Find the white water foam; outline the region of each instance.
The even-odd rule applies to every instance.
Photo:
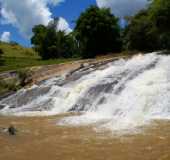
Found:
[[[134,128],[142,125],[154,119],[169,119],[170,117],[170,56],[158,55],[155,53],[151,53],[151,54],[135,56],[128,60],[121,60],[109,63],[105,69],[91,72],[74,81],[69,82],[61,86],[55,83],[60,78],[54,78],[39,86],[34,87],[39,90],[46,87],[50,88],[43,94],[37,93],[34,99],[28,100],[21,106],[17,106],[17,102],[13,108],[9,107],[15,102],[14,98],[20,99],[23,92],[29,92],[26,90],[20,91],[15,95],[1,101],[0,104],[4,104],[7,106],[0,111],[1,114],[38,116],[53,115],[73,111],[82,113],[82,115],[66,117],[59,122],[60,125],[87,125],[101,122],[101,127],[108,128],[114,130],[121,130]],[[65,79],[60,79],[61,81]]]

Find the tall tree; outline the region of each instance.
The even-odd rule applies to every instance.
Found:
[[[170,17],[170,1],[168,0],[152,0],[152,2],[151,2],[149,11],[151,19],[159,29],[160,31],[165,32],[165,31],[169,32],[170,30],[170,21],[169,23]]]
[[[43,59],[46,59],[45,50],[43,42],[46,36],[47,28],[43,25],[37,25],[35,26],[34,26],[32,30],[33,34],[33,37],[31,38],[31,42],[34,46],[34,48],[39,54]]]
[[[63,31],[57,30],[58,24],[58,18],[56,18],[47,25],[49,26],[38,25],[33,28],[33,32],[34,34],[32,38],[31,37],[31,42],[34,46],[34,47],[38,52],[40,56],[44,59],[57,58],[68,58],[73,56],[73,54],[77,52],[77,47],[76,42],[71,34],[67,34]]]
[[[159,48],[159,37],[157,29],[154,25],[152,21],[149,19],[148,14],[148,10],[142,10],[133,17],[130,19],[129,24],[125,30],[124,37],[124,48],[130,50],[150,51],[151,51],[155,50]]]
[[[160,38],[160,42],[162,50],[163,49],[170,49],[170,0],[152,0],[149,11],[150,16],[150,20],[153,21],[153,22],[157,28],[159,32]]]
[[[118,23],[118,19],[112,14],[111,13],[109,9],[104,9],[106,8],[100,9],[95,6],[90,6],[86,11],[81,14],[76,23],[75,32],[79,45],[79,47],[81,50],[83,58],[90,58],[94,57],[98,54],[103,54],[108,52],[112,52],[120,50],[121,46],[120,35],[120,29]]]

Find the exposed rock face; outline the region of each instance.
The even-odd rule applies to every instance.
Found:
[[[19,71],[11,71],[3,73],[0,73],[0,81],[3,81],[1,82],[6,83],[4,87],[5,88],[5,92],[0,90],[0,100],[2,100],[4,98],[8,97],[13,94],[19,89],[23,87],[27,88],[35,84],[39,84],[44,81],[51,78],[56,77],[63,75],[64,75],[69,79],[67,80],[71,80],[71,78],[75,80],[79,78],[80,76],[81,75],[77,75],[77,78],[74,74],[74,79],[72,75],[72,74],[80,70],[84,71],[89,70],[90,67],[97,68],[105,64],[118,59],[121,57],[120,56],[118,57],[110,57],[99,59],[93,59],[81,60],[68,63],[59,64],[49,65],[44,66],[34,67],[24,70],[17,72]],[[127,56],[122,56],[121,58],[127,58]],[[4,106],[0,106],[0,109],[4,108],[2,107]],[[8,87],[8,88],[6,87],[7,85]]]

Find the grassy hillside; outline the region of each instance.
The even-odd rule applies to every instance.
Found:
[[[3,63],[0,67],[0,72],[11,70],[15,70],[22,69],[27,67],[43,65],[56,64],[68,61],[70,61],[73,59],[59,59],[45,60],[47,61],[41,60],[41,59],[38,55],[33,49],[29,48],[25,48],[21,46],[16,44],[12,44],[0,42],[0,49],[2,49],[3,53],[4,53],[2,57]]]
[[[7,71],[12,71],[14,70],[15,72],[8,73],[8,72],[4,74],[0,74],[0,99],[5,95],[7,95],[12,92],[12,93],[23,87],[25,84],[25,78],[31,77],[30,76],[30,72],[29,67],[36,66],[46,65],[55,64],[73,61],[78,60],[76,59],[59,59],[45,60],[47,61],[42,60],[34,50],[30,48],[25,48],[19,45],[15,44],[4,43],[0,42],[0,49],[2,50],[3,54],[2,58],[3,62],[0,66],[0,73]],[[126,53],[119,53],[115,54],[116,53],[112,54],[96,57],[96,60],[102,60],[111,58],[116,57],[124,57]],[[44,70],[43,70],[44,72],[46,69],[47,68],[43,66]],[[15,76],[12,76],[11,73],[15,73]],[[3,76],[7,74],[9,76],[5,77],[7,76]],[[48,74],[47,70],[46,72],[48,76]],[[55,67],[54,70],[56,72]],[[53,66],[49,66],[52,67],[53,69]]]

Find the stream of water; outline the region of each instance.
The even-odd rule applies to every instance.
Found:
[[[33,130],[33,134],[28,133],[28,135],[18,140],[18,145],[25,141],[29,144],[35,146],[39,143],[44,143],[39,149],[44,151],[43,146],[47,149],[48,154],[55,152],[53,155],[69,152],[71,158],[71,152],[84,155],[85,158],[72,155],[72,159],[102,159],[127,159],[134,159],[149,160],[153,159],[166,160],[170,159],[170,137],[168,133],[170,129],[170,56],[162,55],[154,53],[143,55],[138,55],[126,60],[122,59],[103,65],[88,65],[74,72],[59,77],[55,77],[32,87],[28,89],[22,89],[15,94],[0,101],[1,124],[10,123],[10,116],[16,124],[23,124],[24,130]],[[46,143],[51,146],[52,150],[48,150],[45,146]],[[70,159],[66,155],[57,159]],[[8,144],[9,139],[1,144]],[[47,123],[52,118],[52,124]],[[83,154],[83,146],[86,153]],[[104,152],[98,155],[98,151]],[[25,149],[29,152],[32,149]],[[120,137],[124,137],[123,141]],[[62,115],[67,113],[67,116]],[[55,149],[58,150],[56,154]],[[59,149],[58,145],[62,148]]]

